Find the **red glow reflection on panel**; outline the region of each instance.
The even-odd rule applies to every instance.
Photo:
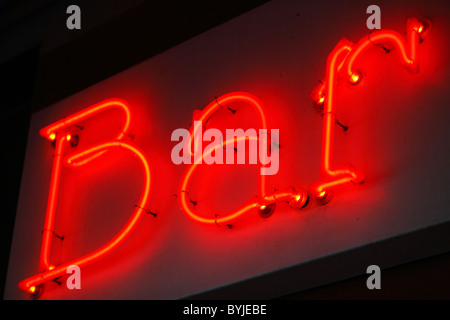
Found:
[[[100,259],[122,244],[136,227],[145,212],[145,208],[149,203],[151,177],[149,163],[143,151],[138,147],[127,141],[121,140],[125,136],[130,124],[130,111],[128,106],[124,101],[117,99],[110,99],[94,105],[48,126],[40,130],[40,134],[51,141],[56,140],[50,188],[45,221],[39,266],[39,273],[20,282],[19,288],[30,293],[34,293],[39,285],[66,274],[67,267],[71,265],[85,266]],[[54,235],[53,225],[55,217],[62,164],[78,167],[114,148],[129,152],[137,158],[143,170],[144,182],[140,198],[130,218],[122,229],[111,240],[101,247],[90,253],[66,263],[56,266],[49,264],[52,239]],[[125,124],[122,131],[117,135],[115,139],[99,143],[64,157],[64,147],[68,145],[72,137],[67,131],[69,127],[84,119],[95,115],[104,110],[117,107],[125,112]]]
[[[349,165],[338,167],[332,167],[335,124],[336,124],[335,92],[334,91],[342,70],[346,79],[352,84],[357,84],[361,82],[363,76],[361,72],[354,70],[353,66],[356,59],[368,49],[374,46],[380,46],[384,43],[389,43],[394,46],[399,57],[401,65],[413,73],[417,73],[419,69],[418,50],[420,39],[424,38],[430,29],[431,25],[430,21],[419,22],[415,17],[407,20],[407,37],[406,41],[398,32],[387,30],[378,30],[371,33],[355,44],[344,38],[337,44],[327,59],[326,76],[325,80],[318,85],[311,94],[311,98],[319,105],[324,105],[323,116],[322,144],[320,169],[321,180],[311,185],[310,189],[314,196],[324,202],[330,201],[330,190],[338,186],[349,183],[363,183],[364,177],[362,173]]]
[[[178,200],[180,208],[185,215],[192,220],[200,223],[221,225],[232,221],[253,209],[257,208],[262,215],[272,209],[274,204],[281,201],[288,202],[294,207],[299,208],[303,207],[307,201],[308,197],[306,192],[302,190],[298,191],[294,188],[290,188],[286,190],[277,191],[271,194],[267,193],[267,176],[258,174],[258,190],[257,195],[234,210],[220,216],[212,217],[203,217],[194,209],[194,205],[189,197],[189,191],[190,182],[195,171],[198,166],[202,161],[204,157],[210,155],[216,148],[223,148],[228,144],[233,144],[243,140],[251,140],[268,139],[266,134],[261,137],[238,137],[215,144],[209,145],[201,154],[199,159],[187,167],[181,179],[178,190]],[[209,104],[193,119],[202,123],[206,123],[215,112],[233,102],[244,102],[252,107],[258,115],[261,128],[267,130],[266,119],[263,110],[262,103],[254,96],[248,93],[242,92],[232,92],[217,98]],[[189,148],[191,155],[195,157],[195,152],[191,151],[202,137],[195,133],[203,131],[193,125],[190,132]],[[264,163],[259,165],[264,168]]]

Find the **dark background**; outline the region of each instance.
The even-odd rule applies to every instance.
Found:
[[[124,1],[98,0],[69,2],[62,0],[18,0],[12,1],[0,0],[0,80],[2,132],[3,143],[7,146],[2,149],[2,177],[4,202],[2,213],[0,291],[2,298],[6,275],[28,133],[29,120],[32,113],[149,58],[266,2],[262,0],[230,1],[187,1],[176,3],[168,1],[136,1],[132,6]],[[450,253],[441,255],[382,271],[383,290],[367,290],[365,286],[367,275],[280,298],[289,299],[450,299],[449,282]],[[64,10],[71,4],[79,4],[82,15],[82,30],[68,30],[65,23],[68,16]],[[102,8],[110,9],[107,13]]]

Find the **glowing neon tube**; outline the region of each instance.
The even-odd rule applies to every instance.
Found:
[[[76,265],[82,267],[97,261],[110,253],[124,242],[134,230],[145,212],[144,208],[148,205],[151,188],[151,180],[150,167],[143,151],[139,148],[128,142],[116,140],[112,140],[95,145],[81,152],[72,155],[67,159],[74,162],[79,158],[86,157],[98,152],[116,148],[127,151],[136,156],[143,170],[144,180],[143,186],[140,198],[130,218],[123,228],[111,240],[101,247],[90,253],[66,263],[53,267],[21,281],[19,284],[20,289],[31,293],[35,291],[37,286],[66,274],[67,267],[71,265]],[[45,237],[43,240],[43,245],[50,250],[51,238]],[[49,217],[47,215],[46,220],[47,227]],[[62,161],[58,159],[58,164]]]
[[[228,144],[232,144],[244,140],[255,140],[259,141],[260,137],[247,137],[238,137],[222,142],[210,145],[202,151],[200,161],[196,161],[187,167],[180,181],[178,192],[178,201],[182,212],[189,218],[194,221],[207,224],[213,224],[220,225],[231,222],[246,213],[256,208],[261,212],[266,211],[268,207],[282,201],[288,202],[293,208],[301,208],[307,203],[308,197],[306,192],[302,190],[298,191],[293,188],[283,191],[278,191],[271,194],[267,193],[267,176],[258,174],[258,194],[234,210],[219,216],[204,217],[195,210],[192,202],[189,198],[189,190],[190,182],[198,166],[202,161],[204,157],[209,155],[218,148],[223,148]],[[261,102],[254,96],[244,92],[233,92],[224,95],[216,99],[206,106],[197,116],[194,120],[199,121],[196,123],[206,123],[216,111],[230,103],[235,102],[245,102],[255,109],[258,115],[260,121],[261,129],[267,129],[266,121]],[[203,138],[196,133],[201,131],[193,125],[190,130],[190,135],[191,139],[187,141],[190,152],[195,157],[196,144]],[[191,150],[194,145],[194,152]],[[263,139],[268,139],[265,135]],[[263,167],[264,163],[259,165]]]
[[[312,100],[320,105],[324,104],[324,113],[322,139],[321,162],[320,166],[321,180],[312,184],[310,187],[311,192],[320,200],[330,200],[329,191],[337,186],[351,182],[354,183],[360,183],[365,179],[361,172],[350,166],[345,166],[333,168],[332,162],[334,141],[334,133],[336,121],[335,92],[334,92],[338,79],[338,75],[341,69],[345,70],[345,76],[351,84],[359,84],[363,75],[353,69],[354,62],[366,51],[374,46],[378,46],[384,43],[392,43],[400,57],[401,65],[414,73],[418,72],[418,50],[419,40],[423,38],[429,31],[431,26],[429,22],[421,23],[415,18],[410,18],[407,22],[407,41],[399,33],[389,30],[378,30],[371,33],[366,37],[363,38],[355,45],[344,38],[340,41],[328,57],[327,63],[326,80],[316,86],[311,95]]]
[[[231,103],[240,102],[244,102],[253,108],[257,114],[260,122],[261,129],[267,129],[266,119],[263,111],[262,104],[255,96],[245,92],[231,92],[223,95],[217,98],[206,106],[198,115],[198,116],[195,120],[199,123],[205,124],[211,117],[217,111]],[[197,134],[202,131],[200,130],[193,125],[190,130],[190,134],[191,140],[186,142],[191,144],[189,149],[192,156],[197,157],[191,149],[201,144],[198,141],[203,138]],[[261,197],[266,193],[267,184],[266,183],[266,177],[262,176],[258,182],[258,196]],[[202,154],[193,161],[198,163],[205,156]],[[264,163],[262,166],[266,166]]]
[[[198,163],[192,163],[185,171],[181,179],[181,183],[179,184],[178,197],[179,205],[185,215],[195,221],[208,224],[221,224],[226,223],[249,211],[249,210],[257,207],[258,201],[256,197],[252,200],[236,209],[230,212],[225,214],[219,218],[214,217],[204,218],[193,209],[193,205],[189,198],[189,191],[190,182],[195,171],[199,165]],[[228,144],[233,144],[238,141],[247,138],[250,140],[257,140],[257,138],[251,137],[239,137],[234,139],[225,141],[221,144],[219,144],[206,148],[203,153],[203,157],[212,153],[215,149],[224,147]],[[259,175],[260,179],[264,179],[263,176]]]
[[[47,281],[52,280],[66,273],[66,268],[71,265],[83,266],[100,259],[125,241],[140,220],[149,200],[150,190],[150,170],[148,162],[144,153],[141,149],[126,141],[122,140],[128,131],[130,124],[130,110],[128,105],[125,101],[118,99],[109,99],[93,105],[41,129],[39,134],[50,141],[55,140],[55,156],[53,161],[51,181],[48,199],[39,266],[39,274],[19,282],[19,288],[31,293],[35,292],[37,287]],[[140,198],[130,219],[117,235],[106,244],[100,248],[82,257],[58,266],[50,265],[50,255],[52,240],[54,233],[53,228],[57,205],[62,165],[79,167],[98,157],[107,151],[118,147],[133,154],[139,161],[143,170],[144,182]],[[71,138],[69,128],[81,121],[115,107],[124,113],[124,124],[122,129],[113,140],[96,144],[64,157],[64,147]]]

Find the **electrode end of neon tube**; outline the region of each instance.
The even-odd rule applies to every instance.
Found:
[[[326,191],[321,191],[323,192],[320,192],[317,196],[319,199],[324,197],[326,195]]]
[[[66,136],[66,140],[69,141],[70,141],[72,137],[71,134],[67,134]]]
[[[352,85],[356,85],[360,83],[363,77],[363,76],[360,72],[354,71],[349,80]]]
[[[418,19],[414,18],[409,18],[407,22],[407,30],[408,32],[412,31],[416,32],[419,36],[422,41],[426,36],[427,36],[431,29],[431,20],[427,19],[420,19],[420,22]]]
[[[48,137],[48,138],[50,141],[54,141],[56,138],[56,134],[54,133],[50,133]]]
[[[276,203],[271,203],[273,204],[264,205],[264,204],[259,206],[258,209],[259,215],[263,218],[267,218],[271,216],[275,210],[276,206]]]
[[[70,142],[71,147],[75,147],[78,146],[79,140],[79,135],[73,135],[75,136],[70,136],[70,139],[67,141],[71,141]]]
[[[354,184],[361,184],[364,182],[365,178],[365,176],[363,172],[352,165],[350,164],[349,163],[346,167],[346,169],[350,172],[351,176],[351,182]]]
[[[289,201],[289,205],[294,209],[301,209],[305,207],[308,203],[309,199],[308,195],[304,194],[295,194]]]
[[[330,191],[322,191],[317,194],[316,195],[317,200],[323,205],[327,204],[331,199],[332,197],[332,192]]]
[[[322,106],[323,106],[325,101],[325,97],[323,96],[321,96],[321,98],[320,96],[316,102],[317,105]]]
[[[360,172],[358,170],[358,173],[354,174],[354,175],[351,181],[353,182],[351,183],[358,184],[363,184],[365,180],[365,176]]]
[[[423,40],[429,33],[431,29],[431,21],[428,19],[422,19],[424,20],[420,21],[420,24],[416,30],[421,40]]]
[[[27,289],[27,293],[29,293],[30,294],[32,299],[35,300],[40,298],[43,292],[43,288],[44,288],[42,284],[40,285],[35,286],[31,286]]]

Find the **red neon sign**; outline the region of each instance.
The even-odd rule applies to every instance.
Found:
[[[67,269],[70,265],[85,266],[99,260],[123,243],[134,230],[145,212],[149,201],[151,182],[150,168],[144,152],[138,147],[127,141],[123,140],[130,125],[130,109],[126,102],[118,99],[108,99],[85,109],[41,129],[39,134],[49,140],[55,141],[55,155],[53,161],[52,173],[45,220],[39,265],[39,273],[20,282],[19,288],[30,293],[34,293],[39,285],[57,278],[65,274]],[[50,255],[52,240],[54,233],[53,227],[55,219],[62,165],[79,167],[96,158],[114,147],[135,155],[142,167],[144,179],[143,187],[140,198],[130,218],[122,229],[108,242],[101,247],[90,253],[66,263],[56,266],[50,264]],[[125,115],[125,121],[122,129],[114,139],[95,144],[80,151],[64,156],[64,150],[71,138],[70,127],[103,111],[112,108],[119,108]]]
[[[109,99],[96,104],[40,129],[41,136],[55,143],[55,148],[39,264],[39,273],[20,282],[19,288],[32,294],[38,286],[65,274],[69,265],[85,266],[102,258],[123,243],[134,230],[145,212],[150,198],[151,177],[149,164],[144,152],[140,148],[125,140],[130,126],[131,115],[129,106],[125,101],[118,99]],[[144,182],[140,198],[129,220],[117,235],[103,246],[90,253],[66,263],[57,266],[51,265],[50,260],[55,216],[57,211],[57,202],[63,166],[79,167],[98,158],[103,154],[114,147],[136,156],[143,171]],[[370,48],[388,42],[394,46],[400,58],[401,65],[413,73],[417,73],[419,66],[418,49],[419,43],[430,31],[431,25],[428,20],[421,23],[415,17],[407,20],[407,37],[406,41],[397,31],[381,30],[373,32],[355,44],[343,37],[328,56],[325,80],[316,87],[310,97],[320,105],[324,105],[320,174],[320,180],[310,185],[310,193],[324,203],[330,200],[331,191],[339,186],[350,183],[361,183],[364,179],[363,174],[351,166],[333,166],[334,128],[336,124],[336,85],[339,79],[343,78],[355,85],[362,82],[363,73],[354,69],[354,61]],[[244,140],[270,140],[270,136],[265,134],[254,137],[239,137],[210,145],[198,155],[195,146],[201,138],[198,134],[199,128],[193,125],[190,130],[189,151],[197,161],[187,166],[181,178],[177,193],[178,202],[182,212],[193,221],[206,224],[227,225],[241,216],[255,209],[264,217],[270,216],[278,202],[286,202],[296,209],[303,208],[309,199],[306,191],[293,188],[268,193],[267,175],[258,174],[258,189],[255,196],[235,209],[219,216],[205,216],[197,211],[193,202],[189,197],[189,189],[195,172],[202,160],[217,149]],[[71,129],[79,122],[113,108],[121,110],[124,116],[123,127],[113,139],[101,142],[76,152],[66,154],[67,147],[73,137]],[[200,123],[206,123],[215,112],[231,103],[240,102],[252,107],[256,113],[261,129],[267,130],[267,123],[262,103],[253,95],[243,92],[232,92],[217,98],[206,106],[195,118]],[[260,168],[264,168],[267,162],[261,161]]]
[[[350,83],[355,85],[361,82],[363,74],[353,68],[355,60],[362,55],[365,51],[373,46],[378,46],[384,43],[389,43],[393,44],[400,58],[401,65],[413,73],[417,73],[419,67],[418,50],[419,42],[430,32],[431,24],[428,20],[420,23],[416,18],[408,18],[407,23],[407,43],[399,33],[389,30],[380,30],[372,32],[355,44],[345,38],[341,39],[327,58],[326,76],[324,81],[316,86],[311,95],[312,99],[319,105],[324,105],[323,116],[322,147],[320,169],[321,180],[311,185],[310,190],[313,195],[324,203],[329,202],[331,195],[331,190],[341,185],[349,183],[362,183],[364,179],[363,173],[349,165],[337,167],[333,167],[333,155],[334,133],[336,121],[336,115],[335,88],[340,76],[347,79]]]

